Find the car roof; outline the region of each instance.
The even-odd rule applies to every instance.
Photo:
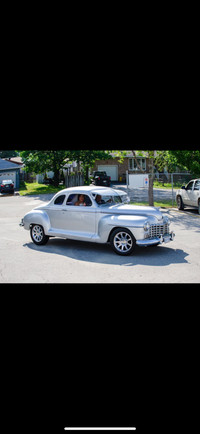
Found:
[[[125,192],[121,192],[118,190],[110,188],[112,187],[96,186],[78,186],[76,187],[71,187],[64,189],[63,189],[56,193],[50,201],[49,203],[54,200],[57,196],[64,194],[86,194],[93,193],[102,195],[103,193],[107,195],[120,194],[125,194]]]
[[[61,190],[59,193],[75,193],[75,194],[80,192],[80,194],[86,194],[91,192],[95,192],[96,193],[97,191],[101,193],[98,194],[102,194],[104,192],[107,194],[111,194],[116,193],[116,189],[112,189],[111,187],[97,186],[79,186],[75,187],[72,187]]]

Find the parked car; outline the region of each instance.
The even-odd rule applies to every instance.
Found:
[[[1,188],[0,192],[3,193],[7,193],[14,194],[14,184],[12,180],[2,180],[1,184]]]
[[[53,185],[53,178],[45,178],[43,182],[43,184],[49,185]]]
[[[111,183],[111,177],[107,175],[105,171],[94,171],[92,177],[92,182],[94,185],[98,185],[101,186],[105,185],[109,187]]]
[[[141,246],[148,246],[166,243],[174,239],[175,233],[169,231],[170,221],[168,217],[162,215],[158,208],[147,206],[137,206],[128,204],[128,198],[126,193],[120,190],[104,187],[84,186],[65,189],[55,194],[53,198],[46,204],[42,204],[26,214],[19,224],[29,231],[33,242],[37,245],[41,245],[46,244],[50,237],[60,237],[68,239],[94,242],[99,243],[110,243],[113,249],[117,254],[124,255],[128,255],[132,253],[136,245]],[[77,200],[81,202],[82,206],[76,206]],[[80,198],[81,194],[85,198]]]
[[[198,213],[200,214],[200,179],[194,179],[189,182],[186,186],[182,186],[181,189],[177,190],[176,194],[176,198],[177,206],[179,210],[184,210],[185,206],[194,207],[198,209]]]

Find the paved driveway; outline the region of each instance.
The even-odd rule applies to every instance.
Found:
[[[32,243],[29,232],[20,227],[19,223],[24,214],[44,201],[50,199],[53,195],[42,195],[38,196],[8,196],[0,198],[0,282],[7,283],[113,283],[171,283],[200,282],[200,217],[196,210],[179,211],[174,209],[169,211],[163,209],[163,213],[167,213],[171,220],[171,227],[177,236],[173,242],[155,247],[142,248],[137,246],[133,254],[128,257],[122,257],[115,254],[109,245],[104,245],[53,238],[44,246],[39,247]]]
[[[127,186],[124,184],[112,184],[112,187],[115,188],[120,189],[128,193],[130,199],[134,202],[138,202],[147,201],[148,203],[148,188],[128,188],[128,190],[127,191]],[[154,201],[171,200],[172,200],[172,189],[170,188],[163,189],[161,188],[155,188],[153,189],[154,193]],[[174,205],[176,205],[176,199],[175,201],[176,195],[176,191],[174,188],[173,193],[173,197]]]

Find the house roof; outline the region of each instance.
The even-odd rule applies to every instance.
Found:
[[[12,157],[10,158],[5,158],[5,160],[19,165],[23,165],[22,158],[20,157]]]
[[[4,170],[17,169],[15,170],[19,169],[19,166],[14,163],[8,161],[0,158],[0,170]]]

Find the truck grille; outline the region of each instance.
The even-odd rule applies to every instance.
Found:
[[[150,238],[158,237],[160,235],[168,234],[169,232],[169,228],[168,224],[164,223],[166,224],[152,225],[150,226],[149,235]]]

